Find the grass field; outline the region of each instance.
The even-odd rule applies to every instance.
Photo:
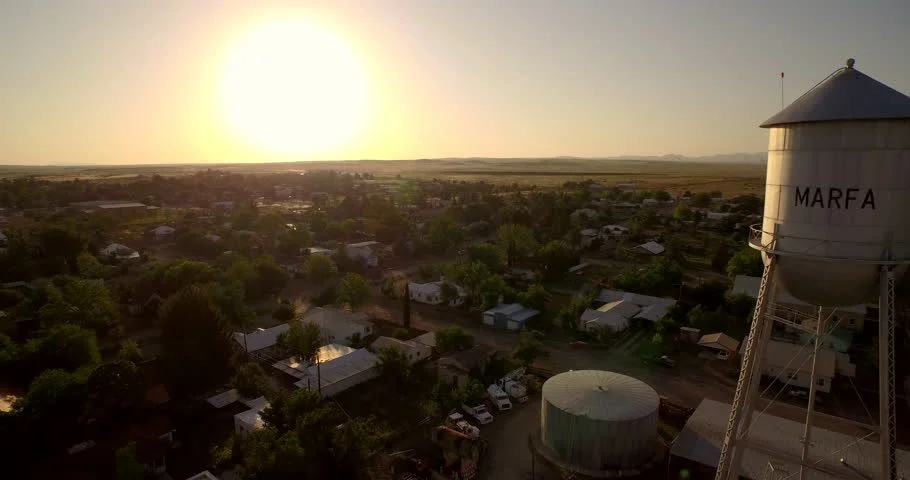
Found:
[[[115,180],[141,175],[184,175],[207,169],[215,169],[248,174],[267,174],[330,169],[351,172],[372,173],[381,181],[392,181],[400,176],[406,178],[481,181],[497,184],[535,185],[542,188],[559,186],[568,181],[591,179],[611,184],[622,183],[635,183],[639,188],[702,191],[719,190],[728,195],[764,192],[765,166],[757,163],[744,164],[707,162],[605,159],[438,159],[434,160],[358,160],[354,161],[242,164],[205,164],[113,166],[76,166],[54,167],[0,166],[0,178],[31,176],[52,180],[61,180],[77,178],[88,180]]]

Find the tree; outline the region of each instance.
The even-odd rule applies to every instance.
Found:
[[[295,355],[307,361],[313,362],[322,343],[323,336],[317,324],[313,323],[295,322],[291,322],[289,330],[279,335],[278,339],[278,343],[288,349]]]
[[[538,250],[537,259],[543,272],[544,278],[550,280],[554,280],[559,278],[565,274],[569,268],[576,264],[578,259],[573,249],[565,241],[550,241]]]
[[[543,312],[549,302],[550,295],[542,284],[538,283],[534,283],[529,286],[525,292],[520,293],[518,299],[521,304],[525,306]]]
[[[467,247],[468,258],[470,262],[478,262],[484,264],[492,272],[500,273],[504,271],[505,267],[505,258],[501,249],[496,245],[488,243],[483,243]]]
[[[526,226],[515,224],[507,224],[500,227],[498,233],[500,243],[506,251],[506,257],[507,265],[511,267],[515,265],[516,261],[529,255],[536,247],[536,241],[531,230]]]
[[[690,207],[684,203],[678,203],[674,210],[674,219],[680,222],[685,222],[691,220],[692,216],[692,211]]]
[[[457,326],[450,326],[437,331],[436,334],[436,348],[438,352],[442,354],[468,349],[474,345],[474,337]]]
[[[248,399],[253,399],[266,394],[269,390],[269,384],[265,373],[260,364],[253,362],[247,362],[238,369],[231,383],[242,397]]]
[[[427,228],[427,241],[434,252],[443,253],[459,245],[463,239],[463,232],[459,226],[452,220],[446,217],[437,217],[430,221]]]
[[[728,264],[731,258],[730,254],[730,250],[726,244],[720,243],[714,247],[711,256],[711,269],[717,272],[725,272]]]
[[[104,265],[94,256],[87,252],[79,254],[76,260],[79,275],[87,279],[92,279],[101,278],[104,274]]]
[[[304,265],[304,272],[311,280],[318,281],[324,281],[334,276],[337,272],[337,267],[330,257],[319,255],[311,255],[306,261]]]
[[[763,264],[760,252],[749,247],[743,247],[731,258],[727,265],[727,274],[732,277],[738,275],[761,276],[763,272]]]
[[[400,349],[389,346],[379,350],[378,355],[379,367],[380,375],[400,388],[407,385],[411,377],[411,364],[408,358]]]
[[[189,229],[189,230],[178,232],[175,243],[178,249],[186,254],[201,257],[211,257],[219,253],[216,242],[202,231],[195,229]]]
[[[422,264],[418,266],[416,274],[419,280],[423,282],[429,282],[433,281],[438,280],[440,273],[440,269],[438,265],[432,264]]]
[[[46,325],[65,323],[77,325],[94,330],[100,335],[107,333],[120,320],[117,306],[111,297],[110,292],[103,282],[92,279],[77,279],[73,277],[62,276],[53,278],[53,285],[46,285],[48,301],[37,310],[37,317]]]
[[[139,371],[134,363],[122,360],[112,362],[101,365],[94,369],[87,379],[86,388],[88,395],[90,418],[106,418],[111,419],[139,404],[145,393],[144,383]]]
[[[252,308],[248,305],[246,293],[243,285],[238,281],[225,279],[222,283],[210,283],[206,284],[207,289],[217,307],[228,323],[233,326],[245,330],[255,321],[256,315]]]
[[[521,332],[519,339],[512,356],[524,366],[529,366],[538,358],[545,358],[549,356],[549,351],[544,347],[543,343],[532,334],[527,332]]]
[[[24,354],[34,371],[56,368],[72,372],[86,365],[94,365],[101,360],[95,335],[92,331],[84,329],[76,325],[63,324],[54,326],[42,332],[40,336],[29,340],[24,347]]]
[[[402,323],[405,328],[410,329],[411,325],[411,305],[410,288],[408,284],[405,284],[404,287],[403,302],[402,315]]]
[[[695,194],[691,197],[690,202],[693,207],[700,208],[705,208],[709,207],[712,203],[712,199],[710,194],[705,192],[700,192]]]
[[[121,342],[117,356],[117,360],[128,361],[138,365],[143,361],[143,354],[139,345],[134,339],[128,339]]]
[[[296,314],[296,309],[294,305],[290,303],[286,302],[281,302],[272,313],[272,317],[276,320],[280,322],[285,323],[289,322],[295,318]]]
[[[232,343],[228,336],[227,323],[212,299],[208,290],[200,286],[190,286],[170,297],[159,310],[159,320],[162,350],[161,356],[162,370],[168,376],[169,383],[178,396],[206,391],[210,388],[225,382],[229,378],[231,371],[230,359],[232,354]]]
[[[146,476],[146,469],[144,465],[136,459],[136,446],[134,441],[120,448],[116,451],[115,456],[116,476],[117,480],[143,480]]]
[[[18,420],[23,423],[24,438],[17,438],[17,441],[27,445],[34,442],[46,449],[70,444],[78,437],[78,421],[86,406],[85,377],[83,373],[72,373],[57,369],[50,369],[44,371],[31,382],[27,394],[14,403],[13,412]],[[46,434],[53,431],[53,435]]]
[[[255,298],[260,298],[265,295],[277,294],[285,287],[289,279],[289,275],[283,267],[277,264],[273,257],[268,256],[257,259],[254,265],[258,279],[257,288],[248,291]]]
[[[371,296],[370,286],[366,278],[356,273],[347,273],[341,280],[337,289],[337,300],[340,304],[347,305],[351,308],[355,309],[361,306],[369,300]]]
[[[62,226],[54,225],[40,229],[35,237],[39,257],[43,259],[52,270],[51,274],[66,272],[76,268],[78,255],[86,249],[87,240],[77,232]]]

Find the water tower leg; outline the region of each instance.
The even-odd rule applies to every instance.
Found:
[[[882,480],[897,480],[896,446],[895,381],[894,346],[895,338],[895,281],[893,267],[883,267],[881,279],[879,302],[879,409],[880,423],[880,433]]]
[[[739,462],[742,448],[737,448],[736,443],[751,422],[751,415],[758,392],[765,348],[771,332],[771,322],[766,313],[774,301],[774,278],[777,260],[773,255],[765,266],[741,366],[740,373],[722,446],[715,479],[720,480],[736,479],[739,475]]]
[[[821,338],[825,330],[825,315],[822,308],[818,307],[816,329],[813,348],[809,393],[806,416],[802,450],[801,455],[800,480],[807,480],[809,470],[806,466],[808,463],[808,456],[811,440],[811,427],[812,417],[815,405],[817,386],[817,364],[818,356],[821,345]]]

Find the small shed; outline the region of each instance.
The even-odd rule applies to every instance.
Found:
[[[636,249],[638,252],[654,255],[659,255],[665,252],[665,246],[653,241],[650,241],[637,246]]]
[[[699,346],[715,355],[720,359],[729,359],[732,355],[736,353],[740,342],[723,333],[713,333],[702,336],[698,342]]]

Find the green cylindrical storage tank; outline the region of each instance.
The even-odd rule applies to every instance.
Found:
[[[563,461],[581,468],[599,470],[635,468],[654,458],[657,444],[659,397],[652,387],[637,379],[617,373],[594,370],[579,370],[561,373],[548,379],[542,387],[541,438],[543,445],[550,449]]]

